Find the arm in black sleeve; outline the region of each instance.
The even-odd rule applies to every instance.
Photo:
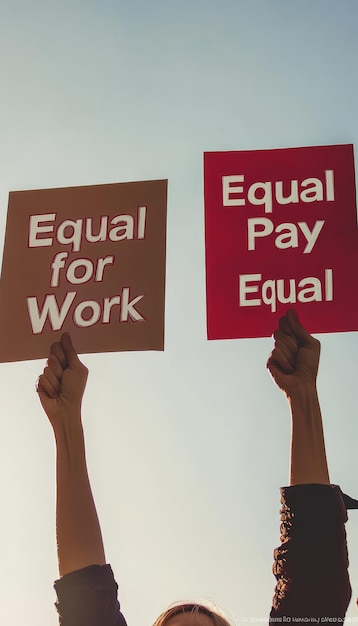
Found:
[[[56,605],[60,620],[60,626],[127,626],[118,601],[117,594],[118,586],[114,579],[112,570],[109,565],[93,565],[67,574],[55,582],[55,588],[58,599]]]
[[[277,618],[299,618],[306,621],[312,620],[318,623],[318,618],[336,618],[337,622],[342,622],[351,598],[351,589],[348,572],[348,556],[345,527],[344,525],[347,519],[346,500],[339,487],[334,485],[306,484],[281,488],[281,544],[274,552],[273,572],[277,580],[270,616],[270,625],[278,622]]]

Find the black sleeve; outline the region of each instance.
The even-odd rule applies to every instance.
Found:
[[[276,624],[285,617],[302,619],[308,622],[310,618],[317,623],[317,618],[336,618],[336,622],[342,622],[351,598],[351,589],[348,573],[348,556],[345,527],[347,516],[345,501],[339,487],[335,485],[308,484],[281,488],[281,544],[274,552],[273,572],[277,580],[270,616],[270,625]]]
[[[60,626],[126,626],[126,622],[120,610],[120,606],[117,597],[118,586],[114,579],[113,573],[110,565],[93,565],[66,575],[56,581],[54,587],[59,601],[55,604],[59,614]]]

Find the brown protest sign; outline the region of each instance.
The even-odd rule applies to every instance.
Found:
[[[58,339],[63,331],[69,331],[79,353],[164,349],[164,316],[167,180],[157,180],[90,186],[10,192],[0,290],[0,362],[5,362],[41,358],[47,356],[50,344]]]

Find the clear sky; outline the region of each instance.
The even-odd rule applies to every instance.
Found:
[[[357,110],[358,4],[355,0],[183,0],[177,3],[170,0],[64,0],[0,1],[0,236],[3,241],[9,190],[169,178],[166,328],[166,352],[85,355],[90,374],[84,408],[90,474],[105,541],[106,552],[120,586],[120,598],[129,626],[149,626],[160,611],[173,601],[205,597],[220,605],[238,625],[243,617],[267,618],[273,592],[272,553],[279,540],[279,486],[287,483],[290,424],[285,400],[275,388],[264,367],[271,339],[206,342],[202,157],[203,151],[270,148],[358,142]],[[7,626],[56,626],[52,581],[57,577],[55,537],[55,463],[52,433],[35,394],[35,381],[43,366],[43,361],[1,364],[2,414],[0,423],[1,555],[0,582],[1,622]],[[331,480],[352,496],[358,496],[356,359],[358,344],[356,333],[321,335],[323,345],[319,383]],[[358,620],[354,599],[358,594],[358,512],[352,512],[348,524],[353,599],[347,615]]]

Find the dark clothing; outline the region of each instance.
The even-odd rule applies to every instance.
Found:
[[[351,597],[351,589],[348,573],[348,556],[345,529],[344,525],[347,520],[347,508],[357,508],[357,501],[344,495],[338,486],[310,484],[281,488],[281,545],[274,552],[273,572],[277,580],[270,617],[270,625],[285,621],[284,617],[289,617],[291,622],[301,622],[324,623],[330,621],[318,618],[335,618],[336,623],[342,623]]]
[[[110,565],[95,565],[67,574],[54,583],[58,601],[56,607],[60,616],[59,620],[60,626],[127,626],[124,617],[120,611],[120,607],[117,597],[118,586],[114,579]]]
[[[270,624],[284,623],[286,617],[288,622],[300,621],[320,623],[319,618],[333,618],[342,623],[351,597],[351,590],[348,574],[348,557],[344,523],[347,519],[347,508],[358,508],[358,502],[343,494],[338,486],[311,484],[281,488],[281,546],[275,550],[273,571],[277,581],[270,617]],[[110,565],[89,567],[66,575],[54,584],[58,599],[57,607],[60,617],[60,626],[127,626],[117,599],[117,587]]]

